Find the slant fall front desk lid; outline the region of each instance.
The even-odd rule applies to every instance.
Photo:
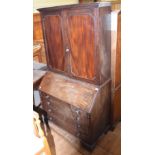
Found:
[[[93,104],[97,94],[100,88],[95,85],[79,81],[75,80],[59,74],[51,72],[47,72],[42,81],[40,85],[39,90],[43,92],[60,100],[70,104],[76,107],[86,111],[90,111],[92,104]]]

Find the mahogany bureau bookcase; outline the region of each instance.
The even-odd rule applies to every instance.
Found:
[[[80,138],[81,142],[86,146],[90,147],[94,146],[95,142],[102,133],[107,131],[110,125],[111,95],[111,4],[107,2],[101,3],[78,4],[45,8],[38,9],[41,14],[43,32],[47,62],[47,65],[50,71],[46,74],[41,83],[39,89],[43,107],[47,112],[50,120],[72,134]]]

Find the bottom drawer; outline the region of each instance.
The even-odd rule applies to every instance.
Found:
[[[86,112],[80,109],[69,104],[63,102],[56,99],[51,96],[48,96],[48,98],[44,97],[46,96],[43,92],[41,96],[43,107],[44,108],[46,112],[47,110],[48,115],[58,119],[62,122],[64,122],[68,124],[70,124],[75,128],[76,128],[82,132],[86,134],[88,134],[89,130],[89,120]]]
[[[73,135],[77,137],[86,141],[89,141],[90,136],[87,132],[86,134],[85,131],[79,127],[78,128],[76,122],[72,123],[69,123],[69,121],[64,121],[54,116],[50,115],[48,115],[49,120],[53,122],[53,123],[57,125],[63,129],[64,129]]]
[[[48,115],[49,120],[51,121],[60,127],[66,130],[70,133],[74,135],[76,135],[78,132],[76,127],[76,123],[72,124],[74,123],[70,123],[66,121],[64,121],[60,119],[55,116],[51,115]]]

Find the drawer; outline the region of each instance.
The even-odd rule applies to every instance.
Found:
[[[48,115],[49,120],[53,122],[55,124],[64,129],[70,133],[74,135],[76,135],[77,131],[76,124],[75,123],[71,123],[64,121],[56,116],[50,115]]]
[[[65,110],[68,105],[69,107],[69,105],[52,97],[53,96],[50,96],[44,93],[41,93],[41,96],[42,104],[46,106],[47,107],[48,105],[48,108],[52,108],[54,111],[58,111],[56,110],[61,111],[63,108]]]
[[[42,100],[45,100],[50,98],[50,96],[49,95],[45,93],[40,91],[40,96]]]
[[[62,111],[61,113],[58,111],[53,111],[52,109],[48,109],[46,110],[48,114],[48,115],[52,117],[57,118],[66,123],[67,121],[67,124],[73,124],[73,125],[76,129],[76,124],[75,120],[71,117],[67,117],[65,114],[64,115]]]
[[[73,115],[74,118],[77,123],[77,124],[81,130],[82,131],[87,131],[87,133],[88,133],[90,122],[90,120],[87,113],[84,111],[76,107],[72,106],[71,107],[71,108]]]
[[[67,121],[67,124],[72,125],[77,129],[77,131],[87,134],[89,133],[89,122],[90,124],[87,113],[79,108],[76,107],[66,103],[62,101],[60,101],[54,98],[53,97],[43,93],[41,93],[42,102],[43,104],[43,108],[47,111],[48,115],[52,117],[57,118],[66,123]]]
[[[51,113],[56,115],[60,117],[64,120],[70,119],[70,120],[74,121],[74,116],[73,118],[72,112],[70,108],[70,105],[57,100],[52,98],[49,99],[44,102],[45,108],[48,113]]]
[[[52,115],[48,115],[49,120],[53,122],[55,124],[64,129],[75,136],[80,138],[84,140],[91,138],[90,137],[88,134],[82,131],[79,131],[77,127],[76,126],[75,121],[74,123],[70,123],[62,120],[57,117],[56,117]]]

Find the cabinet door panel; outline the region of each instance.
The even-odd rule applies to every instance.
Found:
[[[47,15],[49,16],[45,16],[44,21],[44,26],[45,32],[46,42],[47,58],[48,56],[47,61],[48,65],[50,68],[62,71],[66,70],[65,69],[65,57],[63,45],[62,29],[61,26],[61,17],[58,15]]]
[[[94,23],[93,18],[89,15],[70,15],[72,16],[68,16],[68,33],[70,44],[71,51],[70,56],[71,69],[71,73],[75,76],[76,76],[87,79],[92,80],[95,78],[95,71],[94,66],[95,64],[94,59],[95,57],[94,53],[95,49],[94,40]]]

